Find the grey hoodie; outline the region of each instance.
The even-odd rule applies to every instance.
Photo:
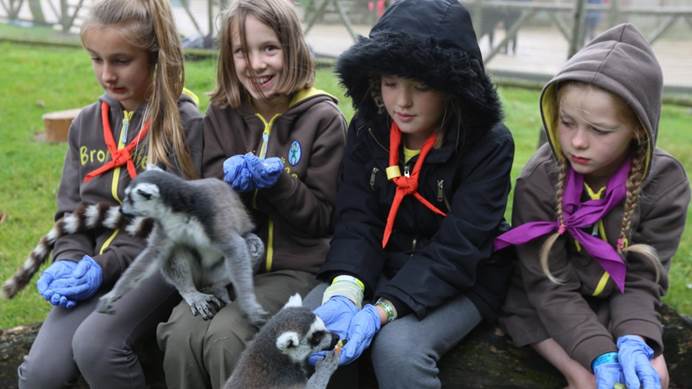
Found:
[[[541,96],[541,112],[550,143],[540,148],[525,167],[516,184],[513,211],[513,225],[517,226],[532,221],[556,221],[554,201],[559,169],[556,158],[563,158],[555,132],[557,108],[556,91],[558,83],[573,80],[589,83],[618,95],[629,105],[650,137],[646,179],[643,183],[639,203],[632,218],[630,242],[652,245],[666,270],[659,281],[655,282],[655,270],[648,260],[631,253],[625,259],[627,270],[624,293],[620,293],[598,263],[576,245],[569,235],[559,237],[550,253],[549,266],[554,276],[566,282],[557,285],[546,278],[539,264],[539,253],[547,235],[517,247],[520,260],[520,272],[515,274],[505,303],[502,323],[517,345],[522,346],[553,338],[574,359],[590,370],[593,359],[605,352],[616,351],[616,338],[625,335],[641,335],[658,355],[663,351],[662,328],[656,309],[667,286],[667,272],[683,231],[690,197],[689,182],[681,164],[669,154],[655,148],[661,105],[662,77],[660,67],[647,41],[631,24],[622,24],[602,33],[572,58],[565,66],[545,87]],[[619,235],[624,206],[620,204],[604,217],[601,237],[614,246]]]

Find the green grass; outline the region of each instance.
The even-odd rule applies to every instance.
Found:
[[[8,215],[6,221],[0,225],[0,281],[8,278],[21,263],[40,237],[50,229],[55,208],[55,196],[66,148],[66,144],[47,144],[36,140],[35,135],[42,130],[42,115],[48,112],[79,107],[92,103],[101,93],[90,69],[89,57],[80,49],[22,45],[0,42],[0,86],[4,92],[0,94],[0,200],[0,211]],[[500,87],[506,115],[506,124],[512,129],[517,147],[513,176],[515,178],[536,147],[538,130],[540,123],[537,107],[537,91]],[[692,147],[692,136],[687,125],[692,118],[692,109],[667,106],[663,109],[662,130],[658,145],[679,157],[689,171],[692,165],[689,151]],[[671,271],[671,287],[665,301],[687,315],[692,315],[692,289],[686,287],[692,277],[692,237],[687,229]],[[0,328],[41,321],[49,309],[49,305],[39,297],[33,284],[11,301],[0,301]],[[200,96],[202,110],[206,109],[208,102],[207,93],[213,88],[215,75],[215,60],[209,59],[186,63],[187,86]],[[319,69],[317,77],[317,86],[338,97],[343,111],[349,119],[354,111],[329,69]]]

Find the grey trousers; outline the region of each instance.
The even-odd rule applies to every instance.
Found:
[[[167,319],[172,309],[181,300],[176,290],[164,281],[158,272],[114,304],[115,314],[102,314],[95,311],[100,294],[80,303],[71,310],[55,307],[51,310],[39,331],[28,355],[18,369],[19,389],[32,388],[43,389],[68,387],[76,380],[80,372],[90,387],[99,389],[120,388],[146,388],[144,374],[133,347],[140,340],[153,337],[158,323]]]
[[[459,342],[474,328],[479,324],[482,318],[474,304],[467,297],[459,296],[429,312],[427,316],[420,320],[412,313],[384,325],[376,335],[370,347],[373,368],[380,388],[411,388],[420,389],[441,387],[437,363],[442,356]],[[304,300],[304,305],[313,308],[319,306],[324,291],[328,285],[324,283],[312,290]]]
[[[188,305],[183,301],[174,309],[167,322],[159,324],[157,334],[158,345],[164,352],[164,369],[167,388],[172,389],[185,389],[222,388],[232,372],[242,352],[255,335],[258,329],[249,323],[237,304],[233,303],[225,306],[209,321],[193,316]],[[296,293],[304,295],[314,287],[317,282],[313,274],[294,270],[281,270],[260,274],[254,277],[255,290],[258,301],[266,311],[272,314],[279,310],[287,301],[290,296]]]

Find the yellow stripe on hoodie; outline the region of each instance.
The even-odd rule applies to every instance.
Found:
[[[127,111],[123,111],[123,121],[118,142],[117,148],[122,149],[126,145],[130,121],[131,120],[135,112]],[[111,192],[113,197],[119,204],[123,201],[119,198],[118,193],[119,179],[121,171],[121,167],[115,167],[113,173],[112,185]],[[117,228],[111,234],[103,243],[99,251],[99,255],[101,255],[113,241],[119,232]]]
[[[260,113],[256,113],[256,115],[264,125],[261,143],[258,155],[258,158],[262,159],[266,158],[269,141],[273,125],[281,115],[280,113],[275,115],[267,121]],[[270,271],[272,267],[274,251],[273,249],[274,241],[274,223],[272,219],[268,217],[268,227],[266,247],[265,249],[266,255],[266,271]],[[289,108],[290,108],[311,97],[319,95],[330,95],[325,92],[315,88],[308,88],[296,92],[289,102]],[[253,196],[252,206],[256,209],[256,204],[257,190],[255,190]]]
[[[593,296],[597,296],[601,294],[605,288],[610,278],[609,272],[604,271],[592,295]],[[602,187],[596,192],[586,183],[584,183],[584,186],[588,195],[591,200],[596,200],[601,199],[606,188]],[[603,240],[607,242],[607,237],[604,226],[603,221],[599,220],[595,226],[592,234],[597,232],[599,237]],[[578,252],[581,252],[582,249],[578,241],[574,241]]]

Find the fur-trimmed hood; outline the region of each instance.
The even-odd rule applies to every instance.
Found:
[[[336,71],[360,115],[367,120],[378,121],[384,113],[379,113],[371,95],[370,77],[386,74],[419,80],[460,100],[462,120],[465,134],[484,132],[501,120],[501,108],[495,89],[484,70],[481,54],[468,11],[456,0],[400,0],[388,9],[371,31],[368,37],[360,37],[356,43],[339,57]]]

